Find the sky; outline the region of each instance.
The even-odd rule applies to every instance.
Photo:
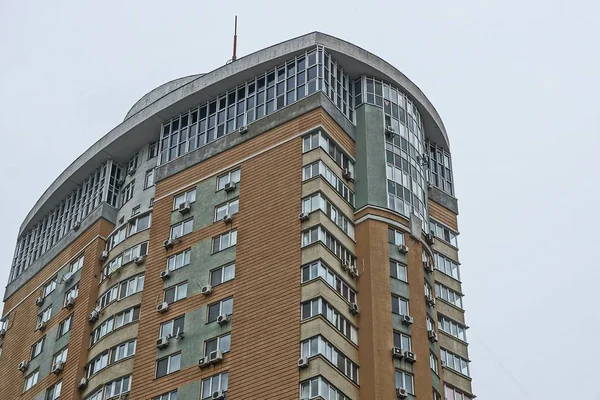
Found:
[[[456,193],[459,200],[460,256],[474,393],[482,400],[517,400],[558,398],[557,390],[571,398],[600,399],[596,368],[600,348],[593,343],[600,326],[592,282],[600,280],[600,267],[591,255],[600,241],[600,218],[595,202],[600,193],[596,159],[600,145],[600,101],[599,3],[591,1],[399,1],[362,1],[281,3],[261,0],[228,2],[131,0],[93,2],[1,0],[0,7],[0,138],[4,162],[0,171],[3,194],[0,198],[0,295],[7,281],[19,225],[42,193],[73,160],[120,122],[133,104],[151,89],[175,78],[214,70],[231,58],[233,17],[239,15],[238,56],[317,30],[354,43],[390,62],[420,87],[441,114],[451,142]]]

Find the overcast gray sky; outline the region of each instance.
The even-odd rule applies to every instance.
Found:
[[[600,241],[597,227],[600,220],[595,201],[600,193],[598,173],[600,72],[598,2],[577,1],[355,1],[333,2],[304,0],[300,2],[244,1],[215,2],[199,1],[31,1],[1,0],[0,7],[0,135],[4,161],[0,173],[3,186],[0,201],[0,293],[6,283],[19,224],[46,188],[73,160],[118,123],[137,99],[161,83],[186,75],[210,71],[224,64],[231,56],[233,14],[239,14],[239,56],[315,30],[350,41],[382,57],[402,71],[422,89],[441,114],[450,137],[459,209],[461,273],[464,284],[474,393],[482,400],[555,399],[560,393],[574,399],[600,399],[596,368],[600,350],[595,342],[600,325],[593,286],[600,278],[598,260],[591,257]]]

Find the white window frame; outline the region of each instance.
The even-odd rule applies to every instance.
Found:
[[[145,175],[144,184],[144,190],[154,186],[155,185],[154,181],[155,173],[156,169],[154,167],[153,169],[146,171]]]
[[[410,315],[409,300],[397,295],[392,295],[392,302],[397,302],[398,304],[398,313],[394,314],[401,315]],[[402,309],[405,304],[405,310]],[[395,307],[392,307],[392,311],[393,309]]]
[[[26,377],[25,376],[24,392],[28,391],[29,390],[38,383],[39,375],[39,369],[37,369]]]
[[[237,245],[237,229],[234,229],[216,237],[213,237],[212,242],[212,254],[222,251],[226,249]],[[227,239],[226,245],[223,244],[226,237]],[[218,240],[218,247],[216,245]]]
[[[187,249],[172,256],[167,259],[167,268],[170,272],[184,267],[190,264],[191,258],[191,249]]]
[[[227,391],[228,387],[228,372],[224,372],[219,374],[211,376],[202,380],[200,397],[201,395],[201,400],[210,399],[210,397],[215,391],[220,390]],[[213,381],[218,381],[216,387],[213,387]],[[204,396],[205,392],[209,394],[208,396]],[[205,387],[207,388],[205,391]],[[205,385],[210,385],[206,386]]]
[[[167,301],[166,296],[167,298],[167,292],[171,290],[174,290],[173,301],[167,304],[171,304],[184,299],[187,298],[188,283],[189,282],[185,281],[169,287],[165,289],[164,290],[163,301]]]
[[[42,297],[45,298],[52,293],[55,289],[57,285],[57,283],[58,277],[56,276],[52,278],[52,280],[45,285],[44,286]]]
[[[178,195],[174,196],[173,205],[173,209],[174,211],[178,210],[180,204],[182,204],[186,202],[194,203],[196,200],[196,187],[194,187],[194,188],[187,191]]]
[[[235,278],[235,263],[229,263],[231,264],[224,265],[210,271],[210,278],[209,282],[213,287],[227,282]],[[213,283],[213,274],[219,274],[220,278],[218,283]]]
[[[395,377],[396,387],[402,388],[406,389],[409,394],[413,394],[414,396],[414,376],[411,374],[407,372],[400,370],[396,369],[395,372]],[[397,385],[399,380],[400,382],[400,386]],[[398,378],[400,375],[400,381]],[[407,383],[410,382],[409,386]]]
[[[162,358],[156,361],[156,367],[155,378],[158,379],[176,372],[180,371],[181,367],[181,352],[178,352]],[[158,366],[160,362],[166,360],[167,360],[167,367],[165,375],[158,376]],[[177,360],[176,364],[173,360]]]
[[[171,226],[170,235],[170,239],[175,239],[180,238],[193,232],[193,218],[191,218]]]
[[[217,316],[222,315],[228,315],[226,316],[232,315],[233,311],[233,297],[228,297],[230,298],[223,299],[215,303],[209,304],[207,307],[207,323],[216,322],[216,319],[211,321],[210,318],[210,309],[218,305],[219,309],[219,314],[218,312]],[[231,302],[231,312],[227,313],[224,310],[224,305],[228,303],[229,302]]]
[[[219,191],[224,189],[226,184],[231,183],[229,182],[239,183],[241,179],[241,169],[237,168],[217,177],[217,190],[215,191]]]
[[[44,335],[41,339],[34,343],[31,347],[31,353],[30,360],[34,359],[35,358],[43,352],[46,336]]]
[[[407,273],[407,267],[405,264],[395,260],[391,259],[390,260],[390,273],[394,267],[396,276],[395,277],[391,272],[390,274],[391,278],[397,279],[404,282],[408,282]]]
[[[64,348],[59,351],[60,352],[55,353],[53,357],[52,364],[53,365],[60,361],[63,361],[61,362],[66,363],[68,354],[68,347],[64,347]]]
[[[237,198],[215,207],[214,222],[222,221],[225,216],[233,216],[239,212],[239,198]]]
[[[73,274],[80,270],[83,266],[84,259],[84,255],[81,255],[74,261],[70,264],[70,268],[69,272],[72,274]]]

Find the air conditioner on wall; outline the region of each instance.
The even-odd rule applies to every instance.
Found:
[[[35,305],[39,307],[39,306],[43,305],[44,301],[44,297],[40,296],[41,297],[37,297],[35,301]]]
[[[438,341],[438,338],[437,333],[433,330],[428,330],[428,337],[431,342],[434,343]]]
[[[104,261],[108,259],[109,255],[109,252],[107,250],[103,250],[99,258],[101,260],[99,261]]]
[[[40,321],[36,327],[36,330],[39,331],[44,331],[47,325],[47,321]]]
[[[78,385],[78,389],[82,390],[86,388],[88,383],[87,379],[84,377],[79,381]]]
[[[353,315],[358,315],[359,313],[359,308],[357,303],[351,303],[349,307],[350,313]]]
[[[408,315],[403,315],[402,318],[402,323],[406,325],[410,325],[413,324],[414,321],[412,316]]]
[[[89,313],[88,320],[91,323],[93,323],[97,321],[99,316],[99,310],[96,308]]]
[[[354,178],[353,178],[351,173],[349,169],[350,168],[345,168],[343,172],[343,178],[348,181],[350,182],[354,182]]]
[[[201,292],[203,294],[201,295],[208,296],[211,294],[213,289],[211,285],[206,285],[201,288]]]
[[[426,295],[425,297],[427,305],[430,307],[436,306],[435,305],[435,300],[433,296],[431,295]]]
[[[180,213],[180,214],[184,215],[190,212],[191,208],[191,204],[189,201],[185,201],[179,205],[178,210]]]
[[[18,368],[19,371],[24,372],[28,369],[29,365],[29,362],[25,360],[24,360],[19,363]]]
[[[299,359],[297,364],[299,368],[304,368],[308,367],[308,365],[309,361],[307,357],[303,357]]]
[[[397,398],[402,399],[406,399],[408,396],[408,392],[403,388],[396,388],[396,390]]]
[[[163,281],[168,279],[170,276],[170,270],[167,269],[162,271],[161,270],[160,277]]]
[[[223,222],[228,223],[232,222],[233,220],[233,216],[228,214],[227,214],[222,218]]]
[[[157,310],[159,313],[163,313],[167,311],[169,307],[168,303],[164,302],[157,305]]]
[[[309,213],[303,212],[299,214],[299,220],[302,221],[306,221],[310,218]]]
[[[203,368],[208,366],[212,364],[211,363],[209,359],[209,357],[204,357],[199,359],[199,363],[198,364],[200,368]]]
[[[392,352],[392,354],[393,358],[400,359],[402,359],[404,356],[404,351],[399,347],[393,347]]]
[[[400,244],[399,246],[398,244],[398,249],[401,254],[407,254],[409,250],[408,251],[408,247],[404,244]]]
[[[225,184],[224,189],[226,193],[229,193],[235,190],[236,188],[236,183],[234,182],[227,182],[229,183]]]
[[[238,132],[241,134],[244,134],[248,132],[248,127],[247,125],[243,125],[238,128]]]
[[[51,372],[56,375],[63,371],[64,367],[64,362],[62,361],[58,361],[54,364],[53,364]]]
[[[166,240],[163,243],[164,248],[168,250],[169,249],[170,249],[174,246],[175,240],[176,239],[170,238]]]
[[[139,266],[140,265],[144,264],[146,257],[144,256],[139,256],[134,259],[134,263]]]
[[[222,326],[227,324],[229,321],[231,316],[223,314],[217,317],[217,323]]]
[[[161,337],[157,339],[156,347],[159,349],[161,349],[166,348],[169,344],[169,338],[167,337]]]
[[[221,362],[223,359],[223,352],[220,350],[217,350],[210,352],[208,356],[209,361],[213,364],[217,364]]]
[[[222,390],[218,390],[218,391],[213,392],[211,397],[212,399],[213,400],[225,400],[226,398],[226,392]]]
[[[405,351],[404,356],[405,360],[412,363],[416,362],[416,357],[415,353],[414,353],[410,351]]]

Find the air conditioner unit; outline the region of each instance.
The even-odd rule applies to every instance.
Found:
[[[6,333],[6,329],[5,328],[1,328],[0,331],[0,338],[3,338],[4,337]]]
[[[346,259],[342,259],[341,263],[343,271],[348,271],[350,268],[350,262]]]
[[[97,309],[93,309],[90,313],[88,317],[88,321],[91,323],[93,323],[97,321],[99,316],[99,310]]]
[[[119,179],[116,183],[116,187],[119,188],[123,186],[125,182],[125,180],[126,179],[123,178]]]
[[[134,263],[139,266],[139,265],[143,265],[145,261],[146,257],[144,256],[139,256],[134,259]]]
[[[130,176],[135,174],[136,168],[132,166],[132,167],[129,168],[128,173]]]
[[[70,310],[74,305],[76,301],[76,298],[70,296],[66,299],[64,307],[65,308]]]
[[[432,263],[429,261],[423,261],[423,266],[426,272],[430,274],[434,272],[434,268]]]
[[[393,347],[392,352],[392,354],[393,358],[400,359],[402,359],[404,356],[404,351],[399,347]]]
[[[357,303],[351,303],[349,307],[350,313],[353,315],[358,315],[359,313],[359,307]]]
[[[223,314],[217,317],[217,323],[222,326],[227,324],[229,321],[231,316]]]
[[[350,274],[353,278],[357,278],[359,275],[358,270],[356,266],[350,266],[349,271]]]
[[[104,261],[108,259],[109,255],[109,252],[107,250],[103,250],[99,258],[101,260],[99,261]]]
[[[404,356],[405,360],[411,363],[417,362],[416,361],[416,357],[415,353],[414,353],[410,351],[405,351]]]
[[[410,325],[413,324],[414,320],[412,316],[408,315],[403,315],[402,318],[402,323],[406,325]]]
[[[81,223],[79,221],[75,221],[72,228],[74,231],[78,231],[81,226]]]
[[[163,313],[167,311],[169,307],[168,303],[164,302],[157,305],[157,310],[159,313]]]
[[[170,270],[166,269],[168,270],[165,270],[161,271],[160,276],[160,277],[163,281],[168,279],[170,276]]]
[[[350,182],[354,182],[354,178],[353,178],[351,173],[349,169],[347,168],[345,168],[343,172],[343,178],[346,180]]]
[[[307,357],[303,357],[298,360],[298,367],[300,368],[304,368],[308,367],[309,361]]]
[[[402,399],[406,399],[408,396],[408,392],[403,388],[396,388],[396,390],[397,398]]]
[[[36,330],[39,331],[44,331],[47,325],[47,321],[40,321],[36,327]]]
[[[39,306],[43,305],[44,301],[44,297],[40,296],[41,297],[37,297],[35,301],[35,305],[39,307]]]
[[[394,129],[391,125],[387,125],[385,129],[385,133],[386,137],[390,138],[394,138],[396,135],[396,133]]]
[[[431,295],[426,295],[425,297],[427,305],[430,307],[436,306],[435,305],[435,300],[433,296]]]
[[[217,350],[210,352],[208,356],[209,361],[213,364],[217,364],[221,362],[223,359],[223,352],[220,350]]]
[[[211,363],[208,357],[204,357],[199,359],[198,366],[201,368],[207,367],[207,366],[211,365]]]
[[[438,341],[438,337],[436,332],[433,330],[428,330],[427,335],[428,333],[428,337],[430,341],[430,342],[434,343]]]
[[[243,125],[238,128],[238,132],[241,134],[244,134],[248,132],[248,127],[247,125]]]
[[[64,362],[62,361],[57,361],[52,367],[51,372],[56,375],[63,371],[64,367]]]
[[[68,272],[63,275],[62,280],[63,283],[69,283],[71,280],[73,276],[74,275],[70,272]]]
[[[79,381],[78,385],[78,389],[82,390],[86,388],[88,383],[87,379],[84,377]]]
[[[236,188],[236,183],[234,182],[230,182],[226,184],[225,184],[224,188],[225,192],[229,193],[235,190]]]
[[[233,221],[233,217],[231,215],[227,214],[222,218],[223,222],[228,223],[232,222]]]
[[[302,221],[307,221],[309,218],[309,213],[303,212],[299,214],[299,220]]]
[[[178,210],[180,213],[180,214],[184,215],[190,212],[191,210],[191,204],[189,201],[185,201],[179,205]]]
[[[175,240],[176,239],[170,238],[166,240],[163,243],[164,248],[168,250],[169,249],[170,249],[174,246]]]
[[[29,362],[26,360],[24,360],[19,363],[18,368],[19,371],[24,372],[28,369],[29,365]]]
[[[425,239],[428,245],[433,245],[435,241],[435,235],[433,231],[431,231],[431,232],[425,235]]]
[[[161,349],[166,348],[169,344],[169,338],[167,337],[161,337],[157,339],[156,347],[159,349]]]
[[[214,392],[213,391],[211,398],[213,400],[225,400],[226,398],[226,392],[222,390],[218,390]]]
[[[404,244],[400,244],[399,246],[398,244],[398,249],[401,254],[407,254],[409,250],[408,251],[408,247]]]
[[[212,292],[212,286],[210,285],[206,285],[201,288],[201,291],[202,295],[207,296],[209,296]]]

